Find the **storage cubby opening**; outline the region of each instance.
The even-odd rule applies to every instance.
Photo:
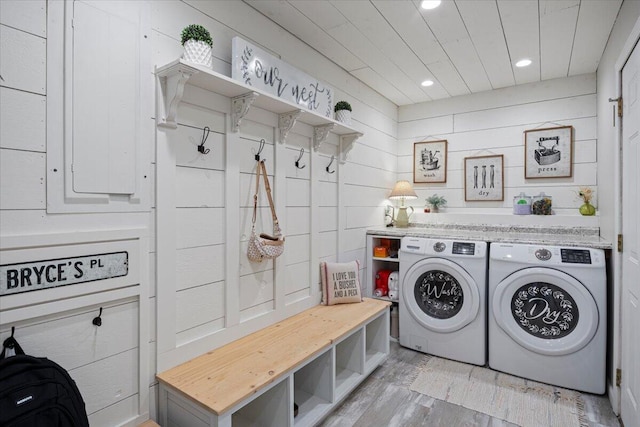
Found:
[[[378,365],[386,355],[388,353],[389,328],[387,317],[383,315],[378,317],[365,326],[365,362],[368,369]]]
[[[333,400],[333,388],[334,384],[333,365],[330,351],[327,351],[295,372],[293,376],[294,390],[294,403],[298,405],[298,410],[297,414],[294,418],[294,425],[313,425],[323,417],[331,408]]]
[[[237,411],[232,416],[232,427],[253,427],[257,426],[278,427],[289,425],[289,417],[293,408],[289,408],[289,397],[286,377],[285,379]]]
[[[363,338],[363,329],[360,329],[336,345],[335,350],[336,395],[336,398],[339,399],[344,395],[345,391],[350,389],[351,386],[359,381],[363,376],[364,371],[363,362],[364,357]]]

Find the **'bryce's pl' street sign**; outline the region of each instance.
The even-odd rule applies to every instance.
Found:
[[[75,284],[112,278],[128,275],[128,252],[122,252],[112,253],[82,256],[13,264],[0,265],[0,296]]]

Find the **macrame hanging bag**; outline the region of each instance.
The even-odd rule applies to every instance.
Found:
[[[264,161],[257,161],[256,174],[256,191],[254,195],[254,205],[252,223],[252,229],[247,252],[248,257],[251,261],[260,262],[264,259],[272,259],[276,258],[282,254],[284,250],[284,243],[285,239],[281,231],[275,210],[268,177]],[[260,178],[261,174],[264,178],[266,191],[271,211],[273,223],[273,235],[269,235],[264,233],[258,234],[256,231],[256,221],[257,213],[258,195],[260,187]]]

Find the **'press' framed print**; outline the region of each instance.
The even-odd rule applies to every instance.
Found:
[[[572,125],[559,127],[529,130],[525,131],[525,179],[549,178],[572,177],[573,128]]]
[[[446,174],[447,166],[447,140],[437,140],[439,141],[419,142],[414,143],[413,163],[413,183],[445,183],[447,178]]]
[[[467,157],[464,159],[465,173],[465,201],[504,201],[504,162],[503,155],[487,155],[489,156]]]

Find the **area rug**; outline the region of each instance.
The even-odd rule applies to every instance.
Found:
[[[476,411],[525,427],[584,427],[588,425],[584,410],[584,402],[578,392],[535,382],[512,376],[485,368],[435,357],[427,356],[427,360],[419,370],[415,379],[409,387],[413,391]]]

